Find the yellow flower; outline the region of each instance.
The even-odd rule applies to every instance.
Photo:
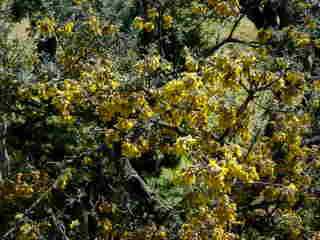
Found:
[[[37,22],[38,28],[41,33],[53,33],[55,31],[56,23],[53,19],[47,17],[45,18],[44,19]]]
[[[203,14],[207,13],[208,9],[209,8],[197,6],[193,6],[191,10],[193,12],[191,13],[198,14]]]
[[[221,167],[218,165],[216,160],[215,159],[211,159],[210,161],[209,159],[209,166],[213,171],[218,172],[221,170]]]
[[[240,146],[236,144],[237,145],[232,146],[235,148],[233,150],[235,155],[236,155],[237,158],[240,158],[242,155],[242,151]]]
[[[92,158],[88,157],[90,156],[85,156],[83,159],[83,164],[86,165],[91,165],[93,162]]]
[[[80,223],[78,219],[71,221],[71,223],[69,225],[70,229],[73,229],[81,225],[80,224]]]
[[[112,230],[112,222],[108,219],[104,219],[106,220],[99,221],[99,225],[101,228],[104,234],[105,233],[110,233]]]
[[[175,145],[175,153],[180,156],[186,154],[188,150],[189,150],[191,146],[197,143],[197,140],[195,139],[190,135],[189,135],[185,137],[181,137],[177,138]]]
[[[145,73],[145,65],[144,61],[141,60],[139,61],[134,65],[134,69],[137,73],[141,75]]]
[[[173,81],[169,81],[163,88],[164,93],[171,94],[175,93],[182,90],[183,89],[185,85],[183,81],[181,80],[171,80]]]
[[[56,183],[56,187],[61,190],[64,190],[67,185],[71,179],[73,174],[71,168],[67,168],[62,175],[59,176]]]
[[[118,88],[120,85],[120,83],[118,81],[112,80],[110,83],[111,88],[114,89]]]
[[[128,130],[132,129],[135,125],[135,120],[131,119],[119,119],[118,124],[117,122],[116,127],[122,130]]]
[[[296,194],[298,190],[294,183],[291,183],[283,190],[282,195],[288,202],[288,203],[292,204],[295,203],[296,199]]]
[[[160,239],[166,239],[167,235],[166,231],[162,230],[158,232],[158,237],[159,235]]]
[[[302,73],[297,72],[289,71],[286,76],[286,80],[292,84],[299,84],[303,83],[304,79],[304,77]]]
[[[142,137],[140,137],[139,140],[139,147],[141,151],[147,151],[149,149],[150,145],[148,140]]]
[[[152,72],[153,72],[160,68],[160,55],[154,55],[150,57],[147,60],[147,66],[149,71]]]
[[[141,154],[141,153],[136,145],[127,141],[122,144],[122,154],[126,157],[131,158],[135,158],[140,156]]]
[[[149,119],[154,116],[155,113],[153,111],[149,106],[145,106],[142,111],[141,114],[141,118],[145,120]]]
[[[299,39],[297,39],[297,45],[300,47],[302,47],[310,44],[311,43],[311,39],[308,37],[303,37]]]
[[[163,25],[164,29],[168,29],[172,27],[173,19],[173,17],[169,15],[165,15],[162,17],[163,21]]]
[[[74,27],[74,23],[73,22],[69,22],[65,24],[64,28],[64,32],[69,33],[71,33],[72,32]]]
[[[140,17],[135,17],[134,21],[133,22],[133,28],[137,30],[143,30],[144,26],[144,19]]]
[[[147,32],[152,32],[153,31],[155,27],[154,23],[150,22],[146,22],[144,25],[144,30]]]
[[[273,89],[276,91],[279,91],[285,87],[285,80],[282,78],[278,79],[273,85]]]
[[[159,14],[156,8],[151,8],[147,10],[147,14],[148,18],[153,19],[154,19],[159,16]]]

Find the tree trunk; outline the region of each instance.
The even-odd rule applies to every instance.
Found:
[[[9,155],[7,149],[6,143],[7,127],[7,123],[4,117],[3,116],[2,121],[0,124],[0,138],[1,136],[0,143],[0,182],[4,180],[9,176],[10,172],[10,160]]]

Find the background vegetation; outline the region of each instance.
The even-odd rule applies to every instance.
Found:
[[[179,239],[185,240],[224,239],[320,239],[320,59],[320,6],[317,1],[295,0],[189,0],[133,0],[129,1],[87,0],[0,0],[0,189],[0,239],[34,240],[39,239]]]

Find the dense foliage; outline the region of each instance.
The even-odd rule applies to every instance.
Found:
[[[318,1],[292,0],[224,0],[133,0],[129,1],[67,0],[0,0],[0,115],[0,239],[171,239],[192,240],[217,239],[320,239],[320,34],[320,7]],[[11,34],[17,23],[23,20],[29,22],[27,39],[15,39]]]

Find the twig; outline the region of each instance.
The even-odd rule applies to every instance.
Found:
[[[55,225],[57,229],[62,235],[64,240],[69,240],[69,238],[66,233],[64,229],[61,226],[61,224],[59,224],[57,219],[55,215],[54,214],[53,210],[50,207],[51,216]]]
[[[29,208],[24,211],[23,216],[16,224],[15,226],[8,230],[5,234],[0,237],[0,239],[4,240],[8,238],[15,230],[16,232],[16,230],[20,224],[24,222],[24,217],[30,214],[30,213],[47,195],[51,190],[53,188],[49,188],[49,189],[40,195],[40,196]]]

